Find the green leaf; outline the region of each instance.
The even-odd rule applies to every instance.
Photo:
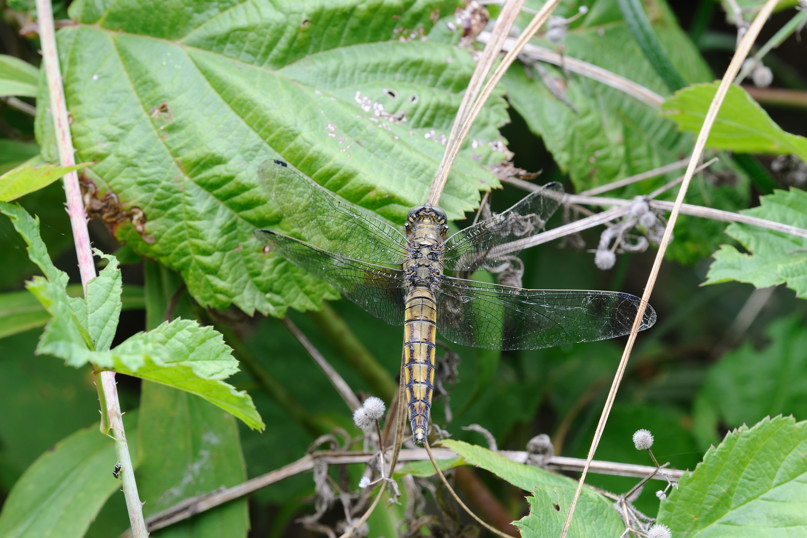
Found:
[[[444,440],[440,444],[462,456],[467,463],[485,469],[510,483],[527,491],[533,492],[534,497],[530,499],[531,510],[529,515],[514,523],[518,527],[522,530],[524,536],[544,536],[558,534],[552,532],[544,533],[542,529],[555,528],[558,516],[562,527],[576,488],[576,481],[539,468],[518,463],[481,447],[472,445],[460,441]],[[624,529],[621,519],[609,500],[589,488],[584,488],[577,508],[574,536],[618,536]]]
[[[675,536],[722,536],[737,535],[739,528],[743,536],[797,536],[807,534],[807,515],[803,508],[803,500],[807,494],[804,454],[807,449],[807,430],[803,422],[796,423],[792,417],[766,418],[752,428],[743,427],[728,434],[719,447],[710,449],[693,473],[684,475],[667,500],[662,503],[657,522],[667,525]]]
[[[746,423],[752,423],[763,417],[781,414],[792,414],[799,417],[807,415],[807,356],[803,351],[807,346],[807,334],[804,330],[803,319],[799,316],[793,316],[773,322],[766,331],[771,343],[760,350],[747,343],[740,348],[727,353],[718,364],[711,368],[701,389],[700,398],[705,400],[716,412],[716,420],[728,427],[737,427]]]
[[[553,536],[560,536],[566,519],[573,495],[573,490],[535,489],[532,496],[527,497],[531,510],[528,515],[513,523],[521,532],[521,536],[525,538]],[[612,504],[602,497],[599,503],[583,496],[577,505],[572,523],[569,529],[569,536],[598,538],[604,536],[620,536],[625,532],[625,528]]]
[[[76,2],[70,7],[75,26],[58,31],[58,39],[75,144],[81,159],[95,162],[87,176],[99,187],[99,197],[112,192],[135,224],[119,227],[115,233],[135,249],[182,274],[192,295],[203,305],[221,308],[233,304],[250,313],[256,310],[281,315],[287,307],[311,308],[332,292],[319,282],[266,258],[252,233],[255,228],[279,224],[280,216],[258,183],[257,168],[267,160],[280,157],[344,197],[401,224],[409,207],[422,203],[443,151],[441,137],[449,132],[454,113],[475,65],[468,52],[426,37],[434,26],[433,17],[451,15],[459,2],[451,0],[348,2],[224,2],[213,4],[185,0],[173,3],[171,11],[143,9],[139,0]],[[501,93],[485,109],[455,169],[440,203],[454,219],[477,205],[481,191],[498,184],[489,167],[504,160],[498,127],[508,120]],[[45,106],[40,106],[37,123],[44,152],[48,152]]]
[[[116,258],[110,255],[106,255],[96,249],[95,254],[107,260],[108,264],[97,277],[88,282],[86,300],[88,317],[87,324],[93,344],[94,350],[105,351],[110,348],[115,335],[122,307],[122,286],[121,275]]]
[[[0,201],[11,201],[30,193],[43,188],[56,181],[69,172],[85,167],[87,163],[70,166],[62,166],[46,164],[36,167],[29,165],[20,166],[0,176]]]
[[[96,425],[75,432],[39,457],[26,471],[9,494],[0,517],[0,536],[39,537],[57,535],[67,537],[84,535],[86,530],[110,495],[121,487],[119,482],[112,474],[116,460],[113,440],[99,433]],[[137,453],[136,436],[130,436],[129,445],[131,453]],[[127,420],[136,419],[136,414],[128,413]]]
[[[263,429],[264,425],[247,393],[235,389],[221,380],[235,373],[238,369],[238,362],[232,356],[232,351],[224,342],[222,336],[211,327],[201,327],[194,321],[180,319],[164,323],[150,331],[134,335],[109,352],[104,353],[98,352],[90,354],[90,358],[97,364],[125,374],[159,383],[197,395],[244,421],[252,429]]]
[[[707,147],[744,153],[793,154],[803,160],[807,160],[807,138],[787,133],[781,129],[748,93],[740,87],[731,85],[707,141]],[[662,107],[665,116],[676,122],[681,130],[695,133],[699,132],[719,84],[715,82],[710,84],[699,84],[682,89],[665,101]]]
[[[247,477],[239,440],[237,425],[233,417],[204,401],[191,395],[152,383],[143,383],[138,427],[141,455],[137,478],[141,498],[149,501],[143,506],[146,517],[165,509],[186,498],[209,493],[221,487],[229,487],[244,482]],[[249,526],[246,497],[194,517],[192,521],[186,521],[160,532],[160,536],[214,537],[227,536],[246,536]]]
[[[28,195],[19,200],[20,205],[39,218],[42,238],[48,246],[48,252],[57,259],[65,252],[74,250],[72,234],[64,232],[70,229],[70,221],[64,208],[65,194],[60,181]],[[0,236],[4,237],[6,248],[3,258],[3,271],[0,271],[0,290],[19,289],[20,283],[31,276],[41,273],[28,256],[25,242],[16,232],[10,219],[0,218]]]
[[[807,239],[789,234],[743,224],[733,223],[727,227],[726,233],[738,241],[749,253],[742,253],[733,246],[723,245],[714,255],[714,261],[709,270],[705,284],[712,284],[734,280],[751,284],[758,288],[784,284],[795,291],[798,297],[807,298]],[[795,188],[788,191],[776,191],[771,195],[760,197],[760,206],[743,212],[743,214],[782,223],[801,228],[807,228],[807,192]]]
[[[35,97],[37,92],[38,76],[38,69],[35,67],[17,58],[6,55],[0,55],[0,96],[10,96]]]

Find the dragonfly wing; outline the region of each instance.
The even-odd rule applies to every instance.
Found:
[[[487,349],[537,349],[572,343],[602,340],[625,335],[629,333],[641,301],[637,296],[619,292],[575,290],[537,290],[516,288],[449,277],[444,277],[438,296],[438,329],[445,338],[458,344]],[[648,304],[640,330],[647,329],[655,323],[656,313]]]
[[[544,228],[546,222],[557,209],[563,196],[562,186],[558,183],[550,183],[529,195],[507,210],[491,218],[478,223],[456,233],[446,240],[444,262],[446,269],[458,273],[471,273],[480,267],[485,261],[495,261],[491,256],[491,251],[494,247],[537,234]]]
[[[399,265],[406,256],[405,237],[397,228],[368,211],[353,205],[333,194],[284,161],[270,160],[259,167],[259,179],[268,190],[278,208],[289,222],[311,243],[331,252],[355,259],[361,259],[388,265]]]
[[[402,325],[404,321],[404,279],[402,270],[363,262],[330,253],[293,238],[267,230],[256,230],[255,235],[275,252],[306,271],[320,278],[338,290],[347,298],[374,316],[392,325]]]

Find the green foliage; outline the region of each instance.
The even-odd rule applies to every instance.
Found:
[[[653,105],[637,100],[622,89],[610,87],[560,67],[541,64],[534,67],[517,65],[510,69],[503,80],[510,102],[532,133],[539,136],[562,173],[567,176],[578,192],[650,170],[675,161],[690,151],[693,138],[676,131],[675,124],[661,115]],[[532,40],[541,48],[559,52],[625,78],[632,84],[664,97],[669,91],[667,82],[658,72],[659,66],[648,59],[647,50],[636,41],[633,26],[626,21],[619,9],[618,2],[603,0],[588,4],[589,14],[572,24],[561,48],[544,37]],[[678,25],[674,16],[662,1],[641,3],[650,18],[655,44],[663,49],[677,76],[690,83],[711,80],[713,76],[700,55]],[[716,248],[724,225],[700,219],[696,222],[684,221],[676,229],[676,241],[671,244],[667,254],[668,258],[684,263],[692,263],[706,256]],[[689,192],[687,203],[707,205],[731,211],[746,207],[748,200],[748,178],[740,170],[730,170],[736,178],[736,184],[720,184],[707,178]],[[677,171],[618,190],[622,197],[644,195],[679,176],[683,172]],[[555,14],[569,17],[575,14],[577,6],[571,3],[558,8]],[[528,146],[523,149],[529,156],[536,148]]]
[[[576,487],[575,480],[531,466],[518,463],[481,447],[457,441],[445,440],[442,445],[461,455],[467,463],[484,469],[520,488],[534,493],[529,500],[531,509],[529,514],[514,524],[522,530],[524,536],[544,536],[556,534],[562,527]],[[618,534],[624,527],[617,512],[612,507],[612,502],[589,488],[585,488],[578,504],[578,517],[572,531],[575,536],[589,536]],[[596,520],[596,527],[590,524]]]
[[[92,521],[107,499],[120,488],[120,480],[115,478],[112,473],[116,462],[114,446],[107,437],[98,434],[97,426],[91,426],[76,432],[59,443],[51,450],[45,453],[30,467],[16,484],[5,503],[0,519],[0,535],[27,537],[51,536],[57,528],[59,536],[83,536]],[[130,439],[130,449],[136,454],[137,442]]]
[[[469,54],[449,44],[422,38],[434,25],[430,17],[451,15],[457,1],[381,2],[346,7],[329,1],[308,2],[302,11],[294,1],[275,6],[256,2],[204,4],[189,0],[172,4],[171,10],[143,9],[140,2],[77,2],[70,7],[77,24],[58,33],[67,103],[73,118],[71,127],[79,159],[95,162],[88,175],[103,193],[113,191],[128,208],[140,208],[148,218],[145,231],[126,225],[117,234],[141,253],[181,273],[193,297],[202,304],[220,308],[234,304],[244,311],[282,314],[287,306],[310,308],[330,292],[326,287],[310,288],[306,297],[288,289],[286,278],[278,278],[277,260],[267,260],[251,231],[277,223],[278,216],[256,178],[259,165],[271,158],[283,158],[339,194],[401,223],[408,208],[422,201],[444,149],[439,139],[447,134],[474,64]],[[490,148],[502,142],[497,128],[508,120],[503,99],[497,98],[487,108],[471,135],[478,143],[469,143],[458,162],[441,203],[454,219],[477,205],[480,192],[498,183],[486,167],[502,160],[504,154]],[[38,107],[39,138],[45,152],[52,156],[46,107]]]
[[[749,153],[794,154],[803,160],[807,160],[807,138],[784,132],[745,90],[732,84],[707,140],[707,147],[724,150]],[[680,91],[665,101],[662,107],[665,116],[676,122],[680,129],[697,134],[700,130],[704,119],[718,87],[718,83],[693,85]]]
[[[807,357],[803,352],[807,343],[807,335],[804,330],[804,320],[799,316],[791,316],[776,321],[765,331],[770,343],[759,349],[748,343],[724,356],[721,361],[710,370],[700,391],[698,411],[695,417],[700,429],[714,430],[717,422],[733,428],[756,421],[759,417],[772,416],[785,413],[800,417],[807,417]]]
[[[200,327],[196,321],[178,320],[163,324],[151,331],[135,335],[110,350],[121,309],[121,277],[114,256],[101,254],[109,263],[96,278],[88,283],[86,299],[68,296],[66,289],[69,277],[54,266],[40,237],[38,222],[18,206],[2,203],[0,210],[11,218],[17,230],[28,244],[31,260],[39,266],[46,278],[36,277],[26,285],[54,318],[47,324],[36,351],[63,358],[71,366],[78,367],[90,362],[100,367],[165,384],[200,396],[240,418],[252,428],[262,428],[263,424],[248,395],[221,381],[237,371],[237,362],[219,334],[209,327]]]
[[[43,327],[52,317],[38,300],[28,291],[0,293],[0,338],[24,332],[34,328]],[[129,310],[142,309],[144,304],[142,287],[128,284],[121,292],[122,310]],[[80,285],[68,285],[66,290],[69,297],[80,297],[83,291]]]
[[[38,81],[38,70],[33,66],[17,58],[6,55],[0,55],[0,96],[17,96],[32,97],[36,96],[37,85]]]
[[[72,166],[43,165],[38,167],[28,165],[16,168],[0,176],[0,201],[12,201],[25,195],[43,188],[56,181],[69,172],[83,168],[87,164],[81,164]]]
[[[138,475],[138,484],[141,498],[153,500],[143,507],[147,518],[187,498],[208,493],[220,487],[236,486],[247,478],[234,418],[211,404],[184,392],[152,383],[143,384],[138,426],[140,445],[142,449]],[[241,499],[184,524],[175,526],[166,532],[166,536],[187,536],[190,532],[194,537],[245,536],[249,527],[246,499]]]
[[[804,251],[807,246],[807,239],[789,234],[739,223],[733,223],[726,229],[726,233],[738,241],[749,253],[743,253],[733,246],[724,245],[716,252],[705,283],[712,284],[734,280],[751,284],[759,288],[783,284],[795,291],[798,297],[807,298],[807,256]],[[807,194],[804,190],[792,189],[788,191],[778,191],[771,195],[761,197],[759,206],[742,212],[743,214],[786,224],[804,229],[807,228]]]
[[[806,534],[807,526],[802,500],[807,493],[805,489],[803,457],[807,444],[807,429],[803,423],[787,417],[779,417],[772,419],[766,419],[751,428],[743,427],[731,432],[718,447],[710,449],[694,472],[683,477],[678,487],[661,506],[657,520],[669,527],[674,536],[715,536],[736,535],[741,528],[743,536],[792,536]]]
[[[505,83],[511,103],[533,132],[539,135],[561,169],[566,172],[577,189],[583,190],[651,169],[676,160],[681,152],[687,151],[691,144],[690,138],[676,133],[672,123],[657,115],[653,109],[618,90],[576,75],[565,76],[561,69],[541,66],[549,73],[549,78],[562,86],[564,102],[552,93],[536,71],[515,66],[505,77]],[[563,45],[565,54],[590,63],[622,76],[652,91],[663,95],[668,89],[635,41],[615,2],[600,1],[589,7],[591,13],[572,26]],[[645,9],[653,14],[652,26],[658,40],[666,51],[672,64],[685,79],[692,82],[711,79],[710,72],[671,14],[662,2],[645,3]],[[551,50],[557,48],[544,38],[536,43]],[[577,7],[569,7],[557,14],[573,15]]]

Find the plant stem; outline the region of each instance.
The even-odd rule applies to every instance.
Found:
[[[122,415],[115,382],[115,372],[96,372],[96,385],[100,380],[99,397],[102,404],[102,433],[111,430],[116,452],[121,468],[124,495],[134,536],[139,538],[148,536],[146,529],[122,419]],[[48,0],[36,0],[39,31],[50,101],[61,165],[68,166],[75,165],[74,152],[69,127],[69,123],[56,46],[52,8]],[[71,172],[63,177],[68,213],[71,223],[82,283],[86,295],[87,284],[96,276],[87,227],[87,223],[76,172]]]

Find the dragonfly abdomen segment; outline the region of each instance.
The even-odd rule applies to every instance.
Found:
[[[404,356],[404,384],[409,416],[415,442],[423,443],[427,438],[434,382],[436,327],[436,302],[430,290],[426,287],[413,289],[407,297],[405,305]]]

